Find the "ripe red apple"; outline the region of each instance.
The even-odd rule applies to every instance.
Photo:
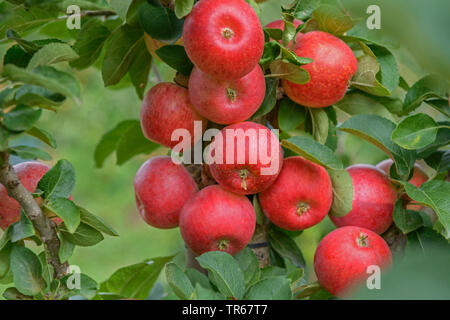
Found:
[[[253,70],[262,56],[264,48],[264,34],[258,18],[251,6],[244,0],[199,0],[185,20],[183,30],[184,47],[189,57],[198,68],[218,79],[239,79]]]
[[[373,271],[366,269],[370,266],[378,266],[381,270],[385,270],[392,262],[392,258],[390,250],[384,239],[375,233],[367,229],[353,226],[348,226],[334,230],[323,238],[317,247],[314,258],[314,267],[319,283],[330,293],[338,297],[344,297],[349,295],[371,275]]]
[[[357,61],[350,47],[340,39],[328,33],[320,31],[314,31],[303,34],[295,46],[294,51],[297,56],[310,58],[314,61],[302,67],[310,73],[310,82],[303,84],[296,84],[284,79],[282,83],[284,89],[289,98],[301,105],[314,108],[326,107],[332,105],[340,100],[344,97],[348,86],[348,82],[356,72],[357,68]]]
[[[30,192],[34,192],[40,180],[50,168],[48,165],[37,162],[25,162],[17,164],[13,167],[16,174],[26,190]],[[8,196],[6,188],[0,184],[0,227],[5,230],[10,225],[20,220],[20,204],[14,199]],[[40,201],[39,197],[36,201]]]
[[[221,186],[230,191],[239,194],[251,194],[258,193],[268,188],[276,179],[281,169],[283,160],[282,150],[279,143],[278,137],[265,126],[251,122],[244,122],[228,126],[222,129],[221,134],[222,139],[216,136],[211,145],[211,155],[216,161],[209,165],[211,175]]]
[[[413,175],[408,182],[412,184],[417,187],[419,187],[428,180],[428,176],[421,166],[418,164],[414,164],[414,170]],[[389,178],[390,173],[390,169],[393,163],[393,159],[387,159],[377,164],[378,168],[384,171]],[[416,204],[407,204],[406,209],[410,210],[419,211],[424,207]],[[406,195],[402,198],[407,202],[411,201],[410,197]]]
[[[349,213],[342,217],[329,216],[337,227],[347,226],[356,226],[366,228],[380,234],[387,230],[392,223],[393,217],[393,210],[397,197],[395,188],[386,176],[383,171],[374,166],[361,164],[351,166],[347,168],[352,180],[353,186],[353,194],[352,209]]]
[[[258,64],[252,71],[243,77],[236,80],[218,80],[195,67],[191,74],[189,82],[189,95],[192,103],[197,112],[209,120],[219,124],[228,124],[240,122],[249,118],[257,111],[264,99],[266,86],[265,87],[264,73]]]
[[[281,228],[292,231],[305,229],[317,224],[324,219],[330,209],[332,201],[332,187],[330,178],[326,170],[320,166],[299,156],[295,156],[284,159],[283,167],[276,181],[266,190],[259,194],[259,200],[263,211],[270,221]]]
[[[135,196],[137,207],[142,218],[150,225],[157,228],[165,229],[177,227],[179,222],[179,215],[183,206],[190,197],[197,191],[197,187],[194,181],[184,166],[173,163],[171,157],[167,156],[157,156],[146,161],[140,168],[136,174],[134,181]]]
[[[285,31],[284,30],[285,25],[283,20],[281,19],[279,20],[277,20],[273,21],[266,25],[266,28],[276,29],[280,29],[281,31]],[[293,23],[295,28],[297,29],[299,25],[303,25],[303,21],[296,19],[294,19]],[[298,32],[295,38],[295,42],[297,43],[302,35],[304,35],[300,32]],[[294,44],[292,40],[287,46],[288,48],[292,48],[292,47]],[[280,43],[283,43],[281,42],[283,41],[279,40]]]
[[[188,200],[181,211],[180,218],[180,232],[185,242],[193,252],[199,255],[209,251],[223,251],[233,255],[244,249],[251,239],[255,229],[256,219],[254,209],[249,199],[245,196],[236,194],[229,192],[217,185],[211,185],[201,190]]]
[[[202,121],[202,134],[206,127],[207,121],[194,110],[189,98],[188,90],[175,84],[169,83],[159,83],[150,89],[143,100],[141,110],[141,125],[144,136],[150,140],[169,148],[175,147],[180,141],[172,141],[171,136],[174,130],[179,129],[184,129],[188,130],[192,138],[192,146],[201,138],[201,134],[194,138],[194,121]]]

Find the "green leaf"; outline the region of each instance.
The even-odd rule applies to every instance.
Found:
[[[111,236],[118,236],[118,234],[116,230],[115,230],[101,218],[91,213],[85,209],[81,207],[78,207],[78,208],[80,212],[80,216],[81,222],[82,222],[101,232],[102,232]]]
[[[135,264],[118,269],[107,281],[107,287],[109,291],[118,294],[127,298],[140,299],[145,299],[149,293],[164,266],[173,259],[173,255],[169,257],[165,257],[155,258],[142,263]]]
[[[64,237],[71,242],[76,245],[86,247],[95,245],[104,239],[103,235],[98,231],[85,223],[81,222],[77,228],[74,233],[70,233],[66,228],[60,226],[60,233],[64,233]]]
[[[189,279],[191,283],[194,287],[198,284],[200,284],[203,288],[212,290],[212,287],[207,276],[196,269],[190,268],[186,268],[185,273],[186,275]]]
[[[450,239],[450,197],[448,196],[450,193],[450,182],[434,180],[423,183],[419,189],[407,182],[403,181],[397,181],[404,186],[407,194],[411,199],[421,204],[432,208],[438,217],[439,221],[443,227],[443,234],[446,239]]]
[[[180,19],[186,16],[190,13],[192,9],[194,4],[194,0],[175,0],[175,14],[178,19]]]
[[[311,117],[312,125],[313,136],[315,140],[321,144],[325,144],[327,140],[329,127],[329,120],[327,114],[322,108],[318,109],[309,108],[310,113]]]
[[[79,273],[80,279],[80,289],[73,289],[68,292],[66,296],[67,297],[78,295],[80,295],[86,298],[87,299],[92,299],[96,294],[98,289],[98,285],[96,281],[86,275],[81,273],[80,275]],[[67,283],[72,275],[69,274],[62,278],[60,282]]]
[[[273,248],[278,254],[292,262],[293,265],[300,268],[304,268],[306,264],[302,253],[300,249],[292,238],[281,232],[277,230],[272,228],[269,233],[270,237],[270,242],[271,248]]]
[[[254,115],[253,114],[252,119],[256,119],[261,117],[269,113],[275,107],[277,100],[277,89],[279,81],[278,79],[274,78],[265,78],[266,90],[264,99],[261,105]]]
[[[278,121],[280,129],[284,131],[289,131],[293,130],[299,126],[305,121],[306,115],[306,111],[304,107],[296,103],[288,98],[284,98],[280,103],[278,113]]]
[[[149,154],[161,146],[150,141],[144,137],[140,124],[137,120],[135,123],[126,130],[120,139],[118,143],[116,151],[117,159],[117,165],[121,165],[133,157],[139,154]]]
[[[6,108],[14,104],[16,104],[19,102],[15,101],[15,96],[17,89],[18,88],[7,88],[0,91],[0,109]]]
[[[35,53],[28,64],[27,69],[31,70],[39,66],[48,65],[64,61],[71,61],[76,59],[80,56],[67,44],[54,42],[56,43],[50,43],[44,46]]]
[[[281,276],[286,276],[286,270],[283,268],[282,268],[275,266],[269,266],[261,269],[261,280],[265,279],[270,278]]]
[[[401,176],[408,176],[414,165],[415,159],[415,152],[404,149],[394,143],[391,139],[391,135],[395,127],[394,123],[384,118],[374,115],[356,115],[346,121],[338,127],[339,130],[353,134],[370,142],[386,153],[396,164],[397,173]]]
[[[19,292],[23,294],[32,296],[41,292],[45,287],[45,282],[42,277],[42,267],[38,257],[29,249],[21,246],[14,246],[11,253],[10,264],[14,279],[14,283]]]
[[[245,282],[243,273],[240,268],[238,262],[230,255],[224,252],[216,251],[212,251],[203,254],[196,258],[201,267],[208,270],[210,279],[212,282],[219,290],[223,294],[227,297],[233,297],[237,299],[241,299],[245,292]]]
[[[102,75],[105,86],[108,86],[116,84],[125,76],[133,62],[143,41],[143,34],[140,28],[123,25],[115,30],[111,35],[106,51],[102,67]]]
[[[33,56],[18,45],[12,45],[6,52],[6,53],[3,58],[3,66],[5,66],[9,64],[16,65],[17,67],[24,68],[27,66],[32,57]]]
[[[432,99],[430,100],[426,100],[425,102],[430,106],[436,110],[440,112],[446,116],[450,118],[450,111],[449,100],[447,99]]]
[[[259,63],[263,66],[265,67],[270,63],[274,61],[280,54],[281,51],[280,46],[276,41],[272,41],[268,42],[265,42],[264,47],[263,55],[262,56]],[[274,35],[279,32],[281,37],[281,30],[279,29],[265,29],[265,31],[270,31],[270,37],[274,39],[278,36]]]
[[[387,62],[393,62],[395,65],[395,70],[398,78],[398,72],[396,69],[395,59],[393,57],[383,60],[384,71],[381,70],[381,66],[376,56],[369,46],[360,41],[359,44],[364,54],[357,58],[358,62],[358,68],[351,81],[352,86],[375,96],[390,96],[391,92],[383,84],[380,80],[382,74],[387,74],[386,77],[389,84],[392,79],[388,76],[394,73],[394,67]]]
[[[198,282],[197,284],[194,291],[192,295],[192,300],[226,300],[226,297],[221,294],[221,293],[205,288],[201,285]]]
[[[37,128],[38,127],[33,127],[25,132],[27,133],[27,134],[36,138],[53,148],[56,148],[57,146],[56,140],[54,139],[50,133],[43,129]]]
[[[59,160],[54,167],[49,170],[41,179],[38,184],[38,188],[43,192],[43,198],[48,199],[51,197],[56,198],[68,198],[71,194],[75,185],[75,172],[73,167],[69,161],[65,160]]]
[[[302,0],[298,1],[293,9],[292,13],[296,19],[302,20],[310,17],[315,9],[320,5],[320,0]]]
[[[406,95],[404,100],[403,107],[403,114],[407,114],[417,108],[424,100],[432,98],[444,98],[446,94],[447,90],[447,84],[446,80],[438,76],[434,75],[427,75],[419,80],[411,86]]]
[[[110,32],[108,28],[102,24],[100,20],[96,19],[92,19],[87,22],[83,26],[79,33],[76,41],[73,47],[78,51],[79,58],[70,62],[71,66],[77,69],[82,69],[86,68],[90,66],[97,60],[101,53],[105,43],[109,36]],[[124,2],[123,0],[119,2]]]
[[[379,98],[357,91],[351,91],[345,95],[343,99],[334,104],[335,106],[346,114],[350,116],[361,114],[372,114],[380,116],[392,121],[396,120],[395,118],[382,102]],[[391,99],[389,102],[393,103]],[[388,101],[382,101],[387,103]]]
[[[23,159],[41,159],[47,161],[51,160],[52,158],[49,154],[39,148],[27,146],[14,146],[7,149],[10,153]]]
[[[442,122],[438,122],[438,125],[442,128],[438,129],[438,130],[436,138],[434,142],[421,149],[417,151],[418,153],[418,158],[425,158],[441,147],[448,145],[450,142],[450,131],[446,128],[450,125],[450,121],[440,121]]]
[[[393,220],[396,226],[405,234],[409,233],[423,226],[423,221],[420,214],[418,212],[409,210],[405,210],[403,206],[403,199],[398,199],[394,207],[393,216]]]
[[[7,300],[33,300],[33,297],[29,296],[26,296],[22,294],[14,287],[9,287],[11,288],[7,288],[3,293],[3,297]]]
[[[12,242],[16,242],[30,237],[36,234],[33,225],[26,214],[25,214],[22,209],[20,215],[20,220],[12,225],[10,230],[9,233],[10,241]]]
[[[145,2],[140,8],[138,13],[139,15],[139,22],[144,31],[154,39],[174,42],[181,37],[184,20],[182,19],[178,19],[173,11],[163,6],[157,1],[150,2]]]
[[[111,8],[113,9],[115,13],[116,13],[124,20],[126,19],[126,15],[129,8],[133,0],[111,0],[110,3]]]
[[[193,65],[188,56],[183,46],[177,45],[167,45],[160,48],[155,51],[157,55],[161,58],[161,60],[171,67],[178,71],[184,75],[188,76],[192,72]]]
[[[43,87],[55,92],[74,99],[79,105],[80,101],[80,86],[76,79],[71,75],[65,72],[59,71],[52,67],[48,66],[40,66],[33,70],[26,70],[10,64],[4,66],[3,75],[12,81],[22,82]]]
[[[427,164],[427,165],[436,170],[436,174],[438,175],[443,173],[446,174],[450,169],[450,150],[442,151],[438,150],[426,158],[424,159]]]
[[[280,277],[272,277],[261,280],[251,287],[250,288],[245,298],[247,300],[292,300],[292,293],[289,280],[285,277],[278,276]]]
[[[28,107],[29,106],[19,104],[14,108],[10,111],[3,115],[3,123],[6,128],[10,130],[19,132],[21,131],[25,131],[31,128],[37,121],[40,117],[43,109]]]
[[[377,76],[379,80],[387,90],[391,93],[398,87],[399,83],[399,76],[398,67],[394,56],[389,50],[384,47],[376,45],[369,45],[369,46],[376,58],[380,66],[380,72]]]
[[[103,166],[105,159],[116,150],[120,140],[128,129],[139,124],[139,120],[125,120],[117,124],[114,128],[107,132],[103,135],[100,141],[97,145],[94,154],[97,169]]]
[[[336,170],[343,169],[343,165],[340,159],[337,158],[331,149],[326,146],[321,144],[310,137],[306,136],[295,136],[288,139],[282,140],[282,146],[299,154],[305,158],[324,167],[328,169],[334,169]]]
[[[423,113],[419,113],[403,119],[392,133],[391,137],[394,142],[405,149],[414,150],[423,148],[433,143],[436,139],[437,133],[440,126],[429,116]],[[446,130],[450,131],[450,125],[446,128]]]
[[[316,20],[320,30],[337,35],[343,34],[345,32],[351,29],[355,24],[349,15],[344,13],[340,8],[331,5],[325,4],[321,5],[314,10],[312,16]]]
[[[30,106],[40,106],[40,107],[53,110],[52,106],[59,106],[65,101],[66,97],[58,93],[53,92],[43,87],[34,85],[26,85],[21,86],[17,91],[15,97],[17,104],[22,104]]]
[[[129,69],[130,80],[131,80],[140,99],[143,99],[144,94],[148,81],[152,63],[152,57],[148,51],[146,47],[145,42],[141,42],[140,48],[136,50],[137,52],[136,56]]]
[[[12,244],[8,242],[0,251],[0,281],[2,280],[9,274],[10,270],[10,259],[11,251],[13,246]]]
[[[62,263],[66,262],[71,257],[73,253],[75,248],[75,244],[74,244],[67,238],[63,232],[59,232],[60,246],[58,254],[59,258]]]
[[[74,233],[78,227],[80,223],[80,212],[77,206],[70,200],[66,198],[58,197],[51,197],[48,202],[44,203],[45,208],[49,210],[55,214],[59,217],[64,221],[65,225],[70,233]]]
[[[245,286],[248,287],[258,281],[260,277],[259,261],[255,254],[250,248],[247,247],[234,256],[237,261],[244,275]]]
[[[165,271],[166,279],[168,283],[176,295],[181,299],[185,300],[189,300],[194,290],[194,288],[191,283],[189,279],[179,267],[174,263],[167,263]]]
[[[333,200],[330,212],[332,216],[340,217],[344,216],[352,210],[353,192],[353,186],[351,177],[347,170],[342,169],[340,170],[328,170],[329,175],[332,183],[333,189]]]
[[[271,77],[275,77],[285,79],[296,84],[303,84],[307,83],[310,79],[309,73],[305,69],[300,66],[294,64],[284,59],[282,60],[277,60],[273,61],[270,65]]]

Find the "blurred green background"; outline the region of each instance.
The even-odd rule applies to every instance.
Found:
[[[57,139],[58,147],[56,151],[45,149],[50,152],[55,160],[67,159],[74,165],[77,176],[77,183],[73,196],[76,202],[102,217],[119,232],[120,237],[108,237],[97,246],[77,249],[70,263],[80,266],[82,271],[100,282],[106,279],[119,267],[139,262],[148,258],[171,255],[184,249],[184,245],[177,229],[169,230],[159,230],[146,225],[137,212],[134,199],[133,183],[134,175],[140,166],[149,156],[135,157],[120,167],[115,165],[114,156],[107,159],[104,167],[100,169],[95,168],[93,156],[95,147],[103,133],[112,128],[119,122],[126,119],[135,119],[139,117],[140,101],[126,77],[114,88],[104,88],[99,68],[92,68],[76,74],[82,85],[82,105],[78,106],[68,101],[57,114],[46,110],[38,125],[52,133]],[[436,73],[450,79],[450,43],[448,35],[450,28],[450,1],[391,0],[385,1],[340,0],[340,3],[356,17],[365,19],[367,5],[376,3],[381,9],[382,28],[380,32],[394,37],[401,45],[395,50],[400,66],[401,73],[410,85],[425,73]],[[341,134],[338,152],[346,165],[358,163],[376,164],[385,158],[384,154],[376,148],[357,138]],[[327,217],[322,223],[305,231],[297,240],[305,255],[308,265],[308,274],[312,279],[311,264],[315,248],[321,237],[334,228]],[[262,25],[281,17],[280,2],[285,4],[291,1],[270,0],[260,5]],[[171,81],[175,71],[156,62],[156,67],[164,80]],[[31,138],[21,138],[23,143],[41,145],[38,141]],[[1,45],[0,52],[3,56],[6,46]],[[156,79],[152,72],[153,85]],[[166,154],[166,149],[157,151]]]

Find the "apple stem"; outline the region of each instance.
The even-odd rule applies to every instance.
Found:
[[[361,231],[360,234],[357,240],[358,245],[361,247],[367,247],[368,245],[368,240],[367,242],[368,236],[369,235],[363,234]]]
[[[234,36],[234,32],[229,28],[228,29],[227,27],[222,29],[222,34],[225,39],[230,39]]]
[[[231,101],[233,103],[235,102],[237,95],[235,90],[231,88],[227,88],[226,90],[227,92],[227,96]]]
[[[239,175],[242,180],[241,185],[241,187],[245,190],[247,190],[246,178],[248,177],[248,171],[245,169],[241,170],[240,169]]]
[[[310,209],[310,207],[307,203],[303,202],[302,202],[298,204],[297,208],[297,212],[300,216],[305,213]]]
[[[220,251],[224,251],[228,248],[229,244],[229,240],[223,239],[219,241],[217,246]]]

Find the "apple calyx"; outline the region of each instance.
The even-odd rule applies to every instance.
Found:
[[[361,232],[357,240],[357,242],[358,246],[363,247],[367,247],[368,245],[368,240],[367,242],[368,236],[368,235]]]
[[[222,36],[226,39],[231,39],[234,35],[234,33],[230,28],[226,27],[222,29]]]
[[[242,179],[241,186],[244,190],[247,190],[246,178],[247,178],[249,173],[248,170],[244,169],[243,169],[239,171],[239,177]]]
[[[300,202],[297,206],[297,212],[299,216],[300,216],[305,213],[310,209],[310,207],[307,203],[303,202]]]
[[[236,91],[235,90],[231,88],[227,88],[226,91],[227,96],[231,101],[233,103],[235,102],[237,95]]]
[[[217,246],[220,251],[225,251],[229,246],[229,240],[223,239],[218,242]]]

